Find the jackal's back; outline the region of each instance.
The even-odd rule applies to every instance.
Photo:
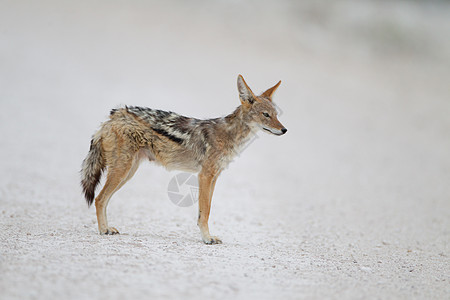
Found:
[[[138,148],[142,149],[152,154],[149,158],[158,162],[169,169],[177,169],[197,172],[202,164],[214,139],[214,125],[217,121],[213,119],[207,120],[201,120],[180,115],[176,113],[143,107],[131,106],[112,110],[110,120],[104,124],[102,131],[106,134],[110,132],[118,133]]]
[[[132,106],[128,106],[124,109],[128,113],[130,113],[145,124],[147,124],[150,129],[178,144],[183,144],[188,139],[189,139],[195,129],[195,124],[198,120],[193,118],[189,118],[170,111],[165,111],[144,107]],[[111,111],[111,115],[114,115],[119,110],[115,109]]]

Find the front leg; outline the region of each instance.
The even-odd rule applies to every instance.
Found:
[[[220,239],[214,236],[211,236],[209,232],[208,221],[210,212],[211,204],[212,197],[216,181],[220,173],[221,172],[213,172],[207,169],[203,170],[199,173],[199,214],[198,221],[197,225],[199,226],[201,232],[202,238],[205,244],[219,244],[223,242]]]

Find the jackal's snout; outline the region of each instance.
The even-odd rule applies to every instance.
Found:
[[[279,136],[284,135],[287,131],[287,129],[283,127],[284,128],[278,129],[277,129],[269,127],[262,126],[262,129],[272,134]]]
[[[276,111],[274,109],[273,113],[273,116],[269,118],[264,118],[260,121],[260,125],[262,129],[268,132],[278,136],[284,135],[287,131],[287,130],[283,124],[279,121],[276,115]]]

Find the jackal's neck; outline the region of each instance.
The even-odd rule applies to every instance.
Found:
[[[236,110],[224,118],[227,125],[227,130],[229,134],[237,140],[242,140],[244,141],[252,135],[254,135],[255,130],[241,105],[235,109]]]

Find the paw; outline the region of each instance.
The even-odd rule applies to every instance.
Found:
[[[100,232],[101,235],[112,235],[119,234],[119,232],[116,228],[112,227],[106,227],[108,228],[101,229]]]
[[[211,245],[214,244],[222,244],[221,238],[220,240],[219,238],[214,236],[211,236],[207,238],[202,238],[205,244]]]

